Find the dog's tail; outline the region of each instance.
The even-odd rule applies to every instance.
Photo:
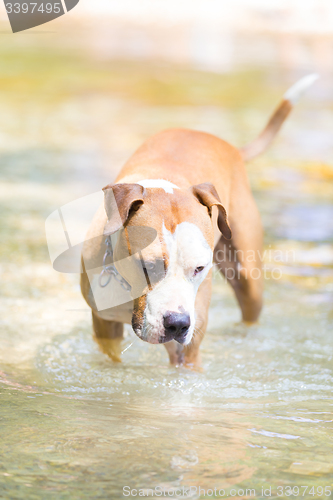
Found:
[[[297,81],[284,95],[282,101],[271,117],[266,126],[259,136],[254,141],[240,149],[243,159],[246,161],[250,160],[265,151],[271,143],[291,111],[294,105],[305,90],[313,84],[319,77],[317,74],[310,74]]]

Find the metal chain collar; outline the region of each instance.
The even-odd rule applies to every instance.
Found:
[[[111,239],[110,234],[105,240],[106,250],[103,259],[103,269],[100,274],[99,279],[99,285],[103,288],[107,286],[110,282],[113,275],[115,279],[120,284],[124,290],[129,291],[131,290],[131,286],[129,284],[119,273],[116,269],[114,265],[106,265],[106,261],[108,256],[113,256],[112,244]],[[103,276],[107,274],[107,280],[103,284]]]

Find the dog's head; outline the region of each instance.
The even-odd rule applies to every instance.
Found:
[[[112,234],[118,231],[118,237],[114,253],[115,265],[118,271],[132,287],[131,293],[134,300],[134,309],[132,319],[132,326],[138,337],[153,344],[167,342],[173,340],[185,345],[190,343],[195,327],[195,301],[197,290],[207,275],[212,266],[214,235],[211,218],[212,207],[217,206],[219,211],[218,222],[219,229],[227,239],[232,237],[225,210],[213,185],[209,183],[197,185],[187,189],[180,189],[166,181],[155,181],[155,186],[150,180],[135,184],[121,184],[109,185],[104,188],[106,213],[108,218],[104,233]]]

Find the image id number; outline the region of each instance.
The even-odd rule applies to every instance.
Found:
[[[6,3],[5,5],[7,13],[11,14],[12,13],[21,13],[25,14],[37,12],[50,14],[51,13],[59,14],[61,11],[61,5],[58,1],[58,3],[51,4],[53,3],[40,4],[36,10],[37,3]]]

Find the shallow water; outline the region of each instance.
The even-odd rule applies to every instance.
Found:
[[[214,108],[171,106],[133,102],[123,97],[102,95],[94,119],[102,119],[104,107],[114,111],[109,120],[114,124],[121,115],[122,132],[117,131],[111,141],[115,146],[105,150],[102,142],[98,143],[99,130],[93,129],[92,144],[81,151],[86,131],[80,129],[83,109],[89,99],[96,104],[96,95],[72,101],[68,95],[52,122],[55,128],[68,124],[68,112],[74,131],[55,148],[52,129],[43,138],[44,150],[25,129],[23,151],[3,147],[1,155],[1,300],[0,366],[1,418],[0,498],[28,499],[123,498],[123,488],[165,488],[166,495],[180,493],[179,488],[193,487],[181,493],[183,498],[204,498],[203,490],[223,489],[226,496],[242,497],[289,496],[289,486],[295,488],[290,496],[308,498],[325,497],[325,487],[333,487],[333,341],[332,336],[333,304],[333,169],[325,162],[325,149],[320,164],[306,162],[290,138],[307,131],[303,119],[310,111],[303,109],[270,155],[249,166],[249,174],[264,222],[266,251],[278,251],[287,257],[273,263],[268,254],[265,305],[260,324],[250,327],[239,324],[239,311],[231,291],[219,276],[215,277],[208,332],[202,344],[203,372],[196,372],[169,366],[164,347],[144,344],[127,328],[122,364],[114,364],[101,353],[92,339],[90,313],[80,295],[77,276],[56,273],[49,263],[44,232],[44,221],[52,211],[67,202],[94,191],[109,182],[120,164],[146,135],[182,120],[182,125],[218,132],[223,126],[230,141],[247,136],[254,126],[249,124],[253,115],[255,127],[267,118],[267,109],[256,110],[249,107]],[[258,93],[263,95],[270,80],[257,76]],[[99,145],[112,167],[109,172],[97,153]],[[320,154],[314,143],[311,154]],[[280,147],[281,158],[273,156]],[[17,108],[9,111],[15,117]]]
[[[2,438],[1,487],[4,498],[121,498],[122,487],[141,488],[192,486],[192,498],[200,498],[194,488],[224,488],[227,494],[234,485],[239,489],[254,488],[259,499],[262,486],[277,492],[277,486],[331,486],[333,474],[332,424],[333,420],[332,377],[333,345],[329,336],[332,287],[307,291],[289,283],[269,284],[266,293],[266,306],[260,326],[248,328],[236,324],[238,311],[224,284],[216,282],[208,333],[202,345],[203,373],[169,367],[164,349],[145,344],[129,333],[124,342],[123,364],[115,366],[99,352],[92,339],[88,317],[77,319],[82,313],[55,310],[54,301],[27,299],[7,306],[8,321],[18,317],[14,330],[6,324],[1,337],[6,346],[1,355],[1,416]]]

